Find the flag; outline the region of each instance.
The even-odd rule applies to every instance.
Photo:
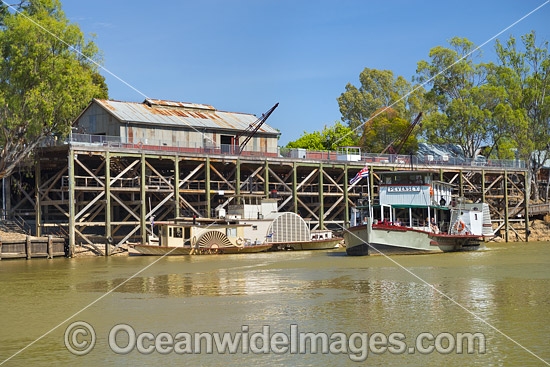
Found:
[[[369,173],[369,171],[368,167],[365,167],[357,173],[355,177],[350,180],[349,183],[350,185],[358,181],[363,178],[368,177]]]

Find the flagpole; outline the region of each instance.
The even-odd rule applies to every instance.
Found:
[[[371,220],[371,224],[373,220],[373,213],[372,209],[370,191],[371,193],[370,186],[370,178],[371,177],[367,176],[367,186],[368,194],[367,192],[368,200],[368,204],[369,216]],[[370,169],[369,169],[368,173],[371,174]]]

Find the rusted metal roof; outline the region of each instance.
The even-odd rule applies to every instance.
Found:
[[[213,106],[199,104],[180,102],[176,102],[152,99],[148,99],[141,103],[94,99],[94,101],[106,109],[118,119],[122,122],[142,123],[143,124],[176,126],[181,127],[192,127],[200,130],[205,129],[213,130],[220,129],[226,129],[242,131],[257,120],[256,116],[252,114],[218,111]],[[263,124],[259,131],[263,133],[272,134],[279,134],[278,131],[266,124]]]
[[[146,99],[143,103],[150,105],[154,105],[172,107],[180,107],[196,109],[202,109],[215,111],[216,110],[213,106],[201,104],[182,102],[169,101],[157,99]]]

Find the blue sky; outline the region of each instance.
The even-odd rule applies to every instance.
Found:
[[[358,85],[358,75],[365,67],[390,70],[409,79],[414,75],[417,62],[428,57],[430,48],[445,44],[454,36],[465,37],[479,45],[541,4],[542,0],[500,1],[291,1],[244,0],[240,1],[191,1],[61,0],[67,17],[79,25],[85,34],[96,34],[96,43],[103,52],[105,67],[151,98],[209,104],[220,110],[261,114],[280,101],[280,105],[267,122],[282,131],[281,146],[297,138],[305,131],[319,130],[341,118],[336,98],[344,91],[347,82]],[[519,36],[535,29],[540,41],[550,39],[550,3],[498,38]],[[111,99],[141,102],[145,98],[103,71],[106,78]],[[493,59],[494,41],[483,49],[485,59]]]

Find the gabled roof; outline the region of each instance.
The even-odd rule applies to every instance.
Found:
[[[220,129],[241,131],[246,129],[257,120],[256,116],[252,114],[218,111],[213,106],[199,104],[180,102],[176,102],[153,99],[146,99],[143,103],[125,102],[109,100],[94,99],[91,103],[96,103],[105,109],[121,122],[127,122],[152,125],[182,127],[189,127],[201,130],[216,130]],[[259,133],[278,135],[278,131],[264,123],[259,130]]]

